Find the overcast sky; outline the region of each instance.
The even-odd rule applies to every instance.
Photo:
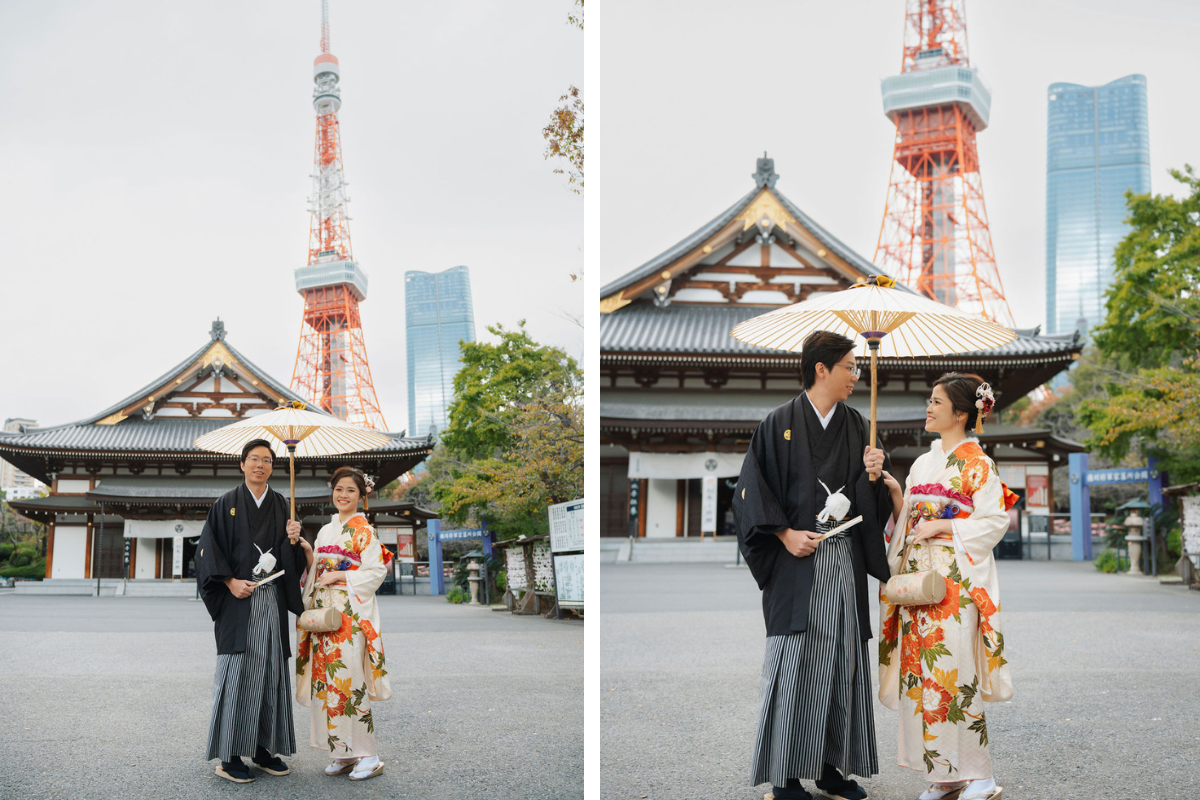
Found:
[[[320,1],[4,0],[0,7],[0,175],[2,338],[9,371],[0,385],[0,419],[25,415],[49,426],[92,415],[138,389],[205,343],[213,318],[225,320],[229,342],[283,383],[291,378],[303,309],[291,272],[306,261],[315,127],[311,62],[320,51]],[[343,106],[340,115],[354,254],[370,277],[370,294],[361,311],[374,383],[390,430],[407,428],[403,272],[469,265],[478,337],[487,337],[486,325],[526,319],[533,337],[582,356],[582,330],[563,316],[580,315],[583,289],[568,276],[582,267],[582,201],[543,158],[542,128],[568,85],[583,86],[583,33],[565,24],[570,1],[439,0],[435,4],[331,0],[331,51],[340,59]]]
[[[707,222],[752,188],[755,159],[768,150],[781,177],[776,187],[823,226],[869,260],[873,258],[883,212],[895,130],[881,110],[880,80],[900,71],[905,2],[901,0],[860,0],[832,3],[809,0],[690,0],[604,0],[601,68],[602,114],[603,166],[601,284],[635,269]],[[992,91],[990,126],[978,136],[984,191],[998,267],[1017,325],[1027,327],[1045,322],[1045,190],[1047,87],[1061,81],[1096,86],[1135,72],[1147,76],[1152,191],[1174,194],[1177,186],[1166,170],[1189,162],[1200,169],[1200,4],[1191,0],[967,0],[970,59]]]

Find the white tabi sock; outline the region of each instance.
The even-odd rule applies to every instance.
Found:
[[[992,795],[996,791],[997,787],[993,777],[985,779],[979,779],[971,781],[960,797],[960,800],[984,800]]]
[[[919,800],[939,800],[946,795],[964,785],[965,781],[948,783],[935,783],[925,792],[919,796]]]

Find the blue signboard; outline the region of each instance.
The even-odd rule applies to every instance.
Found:
[[[437,537],[438,541],[449,541],[482,538],[487,531],[483,528],[476,529],[461,529],[445,531],[439,531]]]
[[[1111,484],[1131,482],[1149,482],[1153,476],[1149,468],[1132,468],[1130,469],[1119,469],[1097,470],[1087,472],[1087,483],[1090,485]]]

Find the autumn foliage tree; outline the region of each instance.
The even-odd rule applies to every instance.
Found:
[[[441,471],[427,487],[445,519],[454,524],[486,521],[503,539],[547,531],[547,506],[583,496],[583,440],[582,373],[575,361],[558,348],[537,344],[528,334],[522,321],[517,330],[506,330],[501,326],[488,327],[499,342],[463,342],[461,368],[454,380],[455,398],[449,410],[449,422],[439,441]]]
[[[582,193],[584,186],[584,105],[579,88],[572,85],[559,99],[559,106],[552,112],[550,122],[541,130],[547,145],[543,155],[547,159],[561,159],[565,164],[554,169],[554,173],[566,175],[568,187],[577,194]],[[584,22],[584,0],[574,0],[572,12],[568,14],[567,23],[583,30]]]
[[[1187,190],[1181,199],[1168,195],[1127,195],[1132,229],[1115,250],[1115,279],[1107,294],[1105,322],[1094,331],[1095,347],[1111,361],[1102,396],[1081,401],[1076,418],[1092,433],[1086,444],[1103,455],[1119,460],[1136,447],[1143,455],[1158,456],[1175,481],[1200,479],[1200,295],[1200,182],[1189,165],[1182,171],[1172,169],[1171,174]]]

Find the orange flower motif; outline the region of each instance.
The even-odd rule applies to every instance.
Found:
[[[963,467],[961,473],[961,484],[963,493],[972,496],[987,483],[991,473],[988,459],[982,456],[969,460]]]
[[[917,646],[922,650],[931,648],[944,640],[944,632],[938,620],[927,614],[919,613],[914,620],[914,629],[916,633]]]
[[[925,611],[932,619],[943,620],[959,613],[959,605],[960,587],[958,583],[943,575],[946,585],[945,598],[939,604],[923,607]]]
[[[922,667],[920,657],[920,651],[916,635],[910,634],[902,636],[901,643],[901,675],[913,674],[922,675]]]
[[[329,717],[334,717],[343,715],[349,697],[333,684],[329,683],[326,688],[324,703],[326,709]]]
[[[990,632],[993,630],[990,624],[990,617],[998,611],[984,587],[974,587],[969,593],[979,612],[980,627],[986,632]]]
[[[1020,497],[1011,491],[1006,484],[1001,483],[1002,489],[1001,506],[1007,511],[1020,500]]]
[[[341,615],[341,625],[339,629],[335,631],[331,631],[323,634],[329,642],[339,644],[350,639],[353,627],[353,621],[351,617],[343,612]]]
[[[883,620],[881,626],[881,639],[888,641],[895,641],[899,620],[898,610],[885,601],[887,609],[884,613]]]
[[[976,442],[970,441],[966,441],[953,451],[955,456],[961,460],[966,461],[985,456],[981,446]]]
[[[925,724],[930,725],[947,720],[951,695],[933,679],[925,678],[922,683],[921,708]]]
[[[310,653],[311,643],[311,636],[301,636],[297,651],[297,659],[303,659],[308,657]]]
[[[360,626],[365,636],[368,643],[374,642],[375,640],[379,638],[379,634],[374,628],[372,624],[369,620],[364,619],[360,621]]]

